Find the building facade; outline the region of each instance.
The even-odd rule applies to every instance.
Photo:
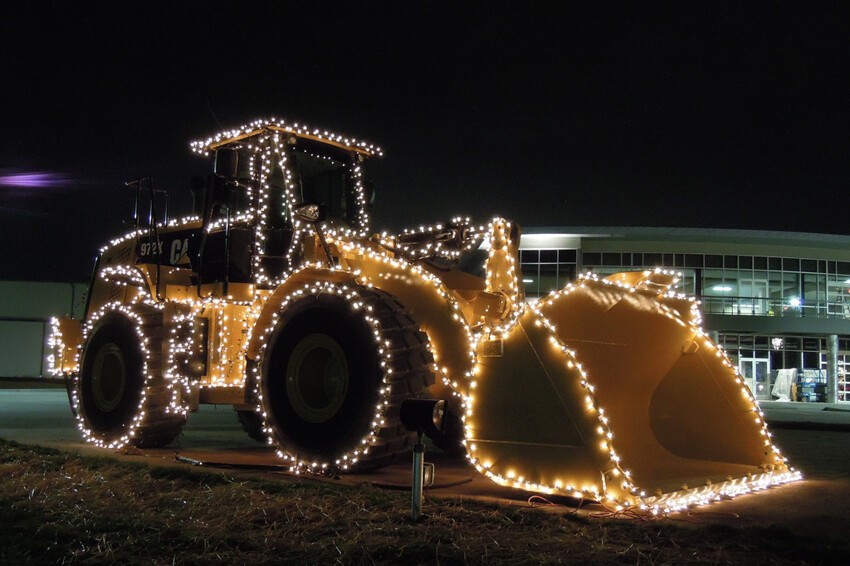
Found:
[[[25,281],[0,281],[0,377],[41,377],[46,375],[47,364],[46,357],[48,352],[47,339],[50,329],[49,321],[51,317],[71,316],[79,318],[83,315],[88,284],[82,283],[37,282]]]
[[[521,244],[520,259],[527,298],[532,301],[573,280],[578,274],[589,271],[600,275],[659,267],[674,269],[683,274],[677,291],[698,297],[702,305],[705,327],[733,360],[759,400],[791,399],[801,401],[850,402],[850,377],[846,377],[845,366],[850,372],[850,236],[739,230],[656,228],[575,227],[571,228],[525,228]]]
[[[794,388],[786,393],[788,398],[801,401],[850,402],[850,345],[850,236],[738,230],[616,227],[585,227],[547,228],[525,227],[521,241],[520,260],[527,299],[532,301],[574,280],[579,274],[590,271],[602,276],[618,272],[664,267],[683,273],[677,290],[700,299],[706,328],[734,362],[759,400],[781,399],[776,387],[792,374]],[[46,340],[49,317],[66,315],[82,316],[87,284],[15,282],[0,282],[0,344],[0,377],[45,375]]]

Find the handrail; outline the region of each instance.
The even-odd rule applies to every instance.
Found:
[[[168,213],[169,195],[167,191],[160,189],[156,189],[153,178],[149,176],[126,182],[125,186],[136,187],[136,196],[133,221],[137,247],[139,238],[141,194],[144,182],[147,181],[147,189],[149,201],[148,220],[148,242],[157,253],[153,254],[156,258],[156,273],[155,292],[156,298],[160,301],[164,300],[161,294],[161,255],[158,251],[161,243],[159,235],[159,225],[156,203],[157,195],[165,195],[162,225],[168,225]]]
[[[703,312],[709,314],[725,314],[739,316],[760,316],[806,318],[839,318],[850,319],[850,303],[830,301],[819,301],[812,303],[803,302],[799,305],[790,305],[787,298],[748,297],[736,296],[700,296]]]

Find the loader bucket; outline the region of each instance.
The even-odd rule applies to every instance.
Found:
[[[695,302],[665,294],[672,277],[659,271],[638,277],[631,274],[604,280],[587,277],[527,309],[510,330],[481,341],[475,387],[468,400],[467,437],[469,455],[479,470],[500,482],[533,491],[554,492],[607,502],[619,507],[637,506],[667,511],[799,478],[772,444],[759,408],[732,364],[702,331]]]

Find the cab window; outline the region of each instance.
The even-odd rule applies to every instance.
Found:
[[[351,172],[351,154],[342,150],[337,151],[325,145],[306,140],[299,139],[290,152],[290,158],[297,203],[309,203],[322,204],[327,208],[329,217],[337,223],[346,226],[353,226],[358,214],[353,176]]]

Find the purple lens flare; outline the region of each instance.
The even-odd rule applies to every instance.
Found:
[[[24,172],[20,173],[8,173],[0,174],[0,187],[29,188],[43,188],[60,186],[67,183],[67,179],[62,176],[55,173],[45,172]]]

